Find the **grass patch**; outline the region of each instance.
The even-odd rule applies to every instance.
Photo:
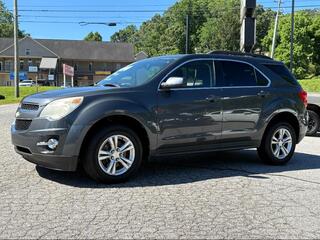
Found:
[[[315,92],[320,93],[320,77],[316,77],[318,78],[307,79],[301,80],[299,81],[304,90],[308,92]]]
[[[7,104],[16,103],[20,102],[23,97],[36,93],[37,91],[36,87],[20,87],[20,98],[18,98],[18,99],[14,97],[14,87],[2,87],[1,85],[0,90],[0,95],[5,96],[5,99],[1,100],[0,98],[0,105]],[[54,87],[46,87],[42,86],[40,87],[39,88],[39,92],[41,92],[51,90],[58,89],[60,88]]]

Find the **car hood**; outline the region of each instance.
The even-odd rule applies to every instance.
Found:
[[[66,88],[57,90],[53,90],[44,92],[41,92],[31,95],[28,96],[23,99],[23,102],[28,103],[36,103],[40,105],[45,105],[50,102],[58,99],[70,97],[85,96],[89,96],[109,92],[115,89],[116,88],[112,88],[100,86],[94,86],[92,87],[84,87]]]

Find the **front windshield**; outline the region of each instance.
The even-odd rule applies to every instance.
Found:
[[[98,82],[97,85],[102,86],[127,87],[135,87],[144,84],[148,82],[157,74],[171,63],[179,58],[176,56],[169,56],[167,57],[152,58],[139,61],[131,64],[121,69],[104,79]]]

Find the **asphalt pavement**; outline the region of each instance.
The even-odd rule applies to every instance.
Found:
[[[127,239],[132,238],[168,238],[172,239],[235,238],[278,238],[293,239],[320,238],[320,137],[307,137],[298,146],[292,162],[285,166],[269,166],[262,164],[254,150],[236,151],[175,158],[156,159],[144,167],[136,178],[126,183],[115,185],[99,185],[80,172],[72,173],[59,172],[36,167],[15,153],[10,141],[10,127],[17,105],[0,106],[0,239],[35,238],[95,238]]]

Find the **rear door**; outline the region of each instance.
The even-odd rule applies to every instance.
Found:
[[[201,151],[207,149],[209,145],[219,140],[221,135],[222,121],[221,103],[219,100],[221,96],[221,90],[212,88],[214,75],[213,64],[213,60],[197,60],[183,64],[166,77],[164,81],[171,77],[181,77],[185,80],[183,86],[169,90],[159,89],[158,94],[158,105],[157,114],[160,130],[158,142],[159,144],[159,153],[167,153],[191,151]]]
[[[216,86],[222,88],[222,98],[223,118],[222,135],[221,139],[224,141],[246,146],[252,144],[253,141],[258,141],[257,131],[262,127],[263,127],[260,118],[263,106],[270,96],[268,87],[270,82],[260,71],[250,64],[244,62],[233,60],[215,60],[215,66],[217,78]]]

